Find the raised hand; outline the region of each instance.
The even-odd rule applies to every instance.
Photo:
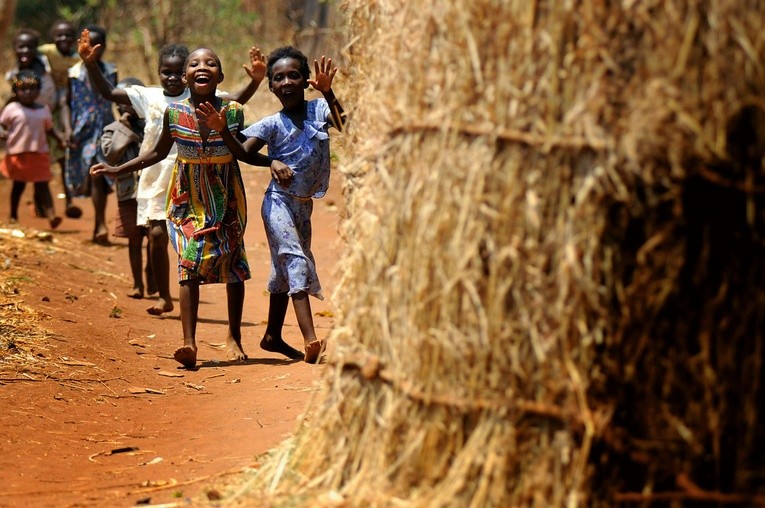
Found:
[[[198,120],[212,130],[222,132],[228,127],[225,116],[228,106],[223,107],[219,113],[210,102],[204,102],[195,110]]]
[[[249,51],[250,61],[250,66],[244,65],[242,66],[253,81],[260,83],[266,75],[267,68],[265,56],[261,52],[259,48],[251,47]]]
[[[100,45],[92,46],[90,42],[89,31],[88,29],[83,29],[80,37],[77,41],[78,48],[78,52],[83,61],[87,63],[93,62],[97,60],[98,52],[97,50],[102,46]]]
[[[314,60],[315,79],[309,79],[308,82],[313,88],[322,93],[328,93],[331,89],[333,79],[337,71],[337,67],[332,68],[332,59],[322,55],[321,61]]]

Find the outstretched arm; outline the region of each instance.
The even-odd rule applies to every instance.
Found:
[[[314,60],[315,76],[313,80],[309,79],[308,83],[318,91],[322,93],[329,106],[331,114],[330,120],[330,124],[339,131],[342,131],[346,120],[346,116],[343,108],[335,96],[331,86],[335,75],[337,71],[337,67],[332,68],[332,59],[322,55],[321,62]]]
[[[153,150],[147,152],[123,164],[116,166],[100,163],[93,165],[90,169],[90,174],[95,175],[99,174],[114,175],[118,175],[137,171],[150,166],[166,158],[174,142],[170,134],[168,110],[164,113],[163,128],[159,139]]]
[[[243,104],[250,100],[260,85],[266,74],[266,64],[265,57],[261,52],[259,48],[251,47],[249,51],[250,61],[250,66],[244,65],[242,66],[250,77],[251,81],[242,89],[234,93],[223,94],[222,97]]]
[[[92,46],[90,42],[89,33],[89,29],[84,29],[78,41],[78,52],[84,63],[90,80],[96,90],[107,100],[120,104],[131,105],[131,102],[127,93],[124,89],[117,88],[105,78],[98,64],[97,52],[101,45]]]
[[[242,143],[230,132],[225,120],[226,106],[219,112],[208,102],[202,104],[195,110],[199,120],[210,128],[220,133],[222,138],[233,155],[238,159],[246,163],[257,166],[269,167],[272,176],[280,185],[287,186],[292,180],[294,173],[290,167],[279,161],[258,152],[266,144],[263,140],[253,137]]]

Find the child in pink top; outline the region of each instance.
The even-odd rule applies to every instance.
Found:
[[[27,182],[32,182],[34,186],[35,201],[39,204],[52,229],[57,228],[62,218],[55,216],[52,198],[48,183],[52,177],[50,169],[49,149],[46,134],[53,136],[62,147],[64,143],[63,136],[55,130],[49,106],[36,102],[40,93],[40,79],[37,74],[29,70],[22,70],[13,78],[12,89],[15,100],[7,105],[0,114],[0,124],[6,130],[3,134],[7,139],[7,153],[0,167],[2,174],[12,180],[10,219],[14,222],[18,220],[18,209],[21,197]]]

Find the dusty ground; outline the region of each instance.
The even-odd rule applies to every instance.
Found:
[[[0,330],[0,378],[0,506],[131,506],[137,502],[157,504],[198,497],[224,476],[257,464],[257,456],[273,447],[293,431],[323,367],[290,361],[257,347],[265,327],[268,297],[264,290],[268,269],[268,252],[259,213],[261,196],[267,182],[265,170],[245,169],[249,213],[246,243],[254,279],[247,282],[243,329],[245,350],[251,358],[245,363],[227,364],[222,346],[226,335],[225,286],[202,286],[198,334],[201,367],[196,371],[179,370],[171,355],[182,339],[178,310],[156,318],[144,312],[151,300],[134,300],[124,296],[131,287],[125,240],[113,238],[113,246],[96,246],[89,242],[93,226],[90,201],[77,200],[87,214],[79,220],[66,219],[49,244],[33,238],[12,239],[7,231],[0,235],[0,307],[48,336],[17,343],[18,349],[11,349]],[[329,194],[316,204],[314,215],[314,249],[325,294],[332,295],[334,264],[341,253],[336,239],[341,187],[334,180]],[[318,335],[325,338],[334,322],[329,298],[323,302],[312,300]],[[28,206],[23,207],[20,224],[28,235],[46,228],[46,221],[32,217]],[[290,307],[284,339],[302,350],[302,340]],[[13,228],[2,220],[7,216],[9,182],[0,180],[0,228]],[[172,293],[177,298],[178,290],[173,273]],[[110,201],[109,218],[116,206]],[[171,266],[177,259],[171,249]]]

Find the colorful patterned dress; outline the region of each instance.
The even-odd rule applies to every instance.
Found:
[[[175,141],[178,153],[167,196],[168,236],[179,256],[178,281],[198,279],[203,283],[232,283],[250,279],[250,273],[243,241],[247,217],[246,199],[239,166],[217,131],[211,131],[207,140],[203,143],[193,109],[188,99],[168,106],[170,132]],[[224,100],[222,106],[229,106],[226,117],[229,130],[235,135],[243,122],[243,110],[241,104]]]
[[[69,149],[66,163],[65,178],[66,184],[73,197],[82,197],[90,194],[89,183],[89,168],[95,163],[101,134],[104,127],[115,120],[111,102],[106,100],[92,87],[84,64],[80,62],[69,69],[70,102],[72,134],[72,140],[76,146]],[[116,66],[107,62],[100,62],[102,72],[108,81],[117,86],[117,73]]]

